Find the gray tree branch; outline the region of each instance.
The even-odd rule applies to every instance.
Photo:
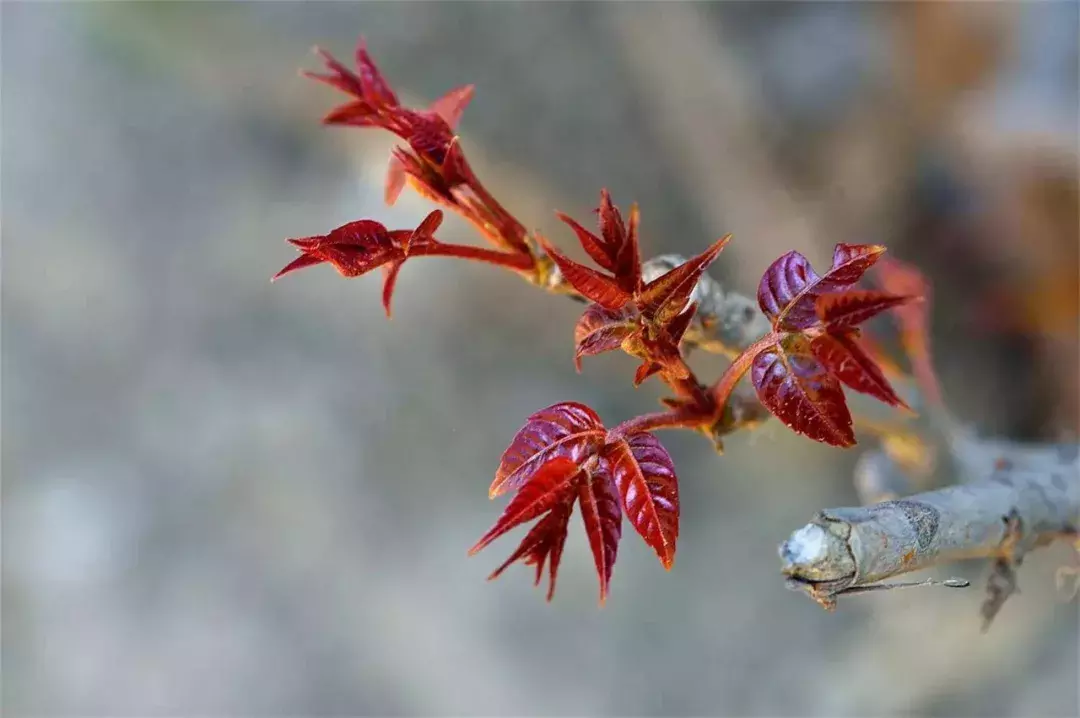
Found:
[[[1020,449],[1015,461],[1000,455],[991,474],[983,479],[864,507],[821,510],[811,523],[794,532],[779,548],[789,587],[804,591],[824,607],[834,609],[838,595],[870,589],[885,579],[957,559],[990,558],[996,562],[983,612],[986,626],[1015,588],[1014,568],[1028,551],[1062,537],[1076,537],[1080,523],[1080,467],[1075,446],[1035,448],[992,441],[988,446],[996,452],[1010,448]]]

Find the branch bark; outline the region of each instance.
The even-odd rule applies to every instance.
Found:
[[[1020,460],[1011,465],[1006,456],[988,478],[864,507],[822,510],[813,521],[792,534],[780,548],[789,587],[803,591],[829,611],[835,607],[837,596],[871,589],[884,579],[957,559],[992,558],[996,562],[983,612],[985,627],[1015,588],[1014,567],[1020,564],[1025,552],[1061,537],[1076,537],[1080,523],[1080,467],[1074,446],[1057,452],[1056,466],[1033,469]]]

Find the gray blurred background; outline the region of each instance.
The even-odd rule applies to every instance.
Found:
[[[634,392],[630,358],[604,355],[573,372],[571,334],[580,305],[543,294],[504,272],[450,261],[411,261],[400,278],[393,322],[383,318],[375,276],[347,282],[323,266],[271,285],[268,278],[295,255],[283,239],[316,234],[363,216],[411,228],[430,207],[408,192],[393,210],[380,202],[389,135],[318,125],[338,95],[296,75],[316,43],[347,59],[360,32],[391,82],[414,104],[471,81],[478,89],[459,131],[479,175],[526,224],[571,247],[551,210],[585,217],[606,185],[619,203],[641,202],[644,253],[696,252],[727,231],[736,237],[712,272],[731,288],[751,294],[769,261],[793,247],[823,264],[835,242],[882,242],[933,278],[936,361],[952,410],[981,431],[1024,440],[1077,435],[1077,3],[906,4],[32,3],[2,3],[3,714],[8,715],[1077,715],[1077,609],[1054,590],[1053,570],[1071,558],[1064,547],[1033,554],[1020,573],[1024,593],[1008,603],[989,635],[979,635],[979,591],[916,590],[843,601],[834,615],[783,588],[775,546],[822,507],[855,504],[850,453],[816,445],[773,424],[732,440],[721,458],[697,435],[664,434],[681,476],[684,533],[670,574],[627,528],[606,609],[597,610],[596,575],[575,518],[552,605],[520,566],[490,585],[483,579],[517,544],[511,537],[471,559],[464,554],[502,510],[485,495],[499,455],[529,412],[563,399],[588,402],[610,423],[654,409],[660,390],[652,383]],[[449,221],[445,240],[475,241],[461,222]],[[703,356],[694,365],[712,379],[724,362]],[[983,565],[943,570],[981,581]]]

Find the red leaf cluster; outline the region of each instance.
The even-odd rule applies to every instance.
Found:
[[[669,570],[673,563],[679,527],[679,504],[677,479],[671,458],[657,439],[647,432],[624,433],[606,430],[596,412],[581,403],[559,403],[533,414],[505,450],[489,492],[492,498],[512,490],[517,492],[493,527],[469,550],[472,555],[515,527],[539,519],[512,554],[489,578],[495,578],[518,559],[536,568],[535,583],[540,584],[546,564],[549,572],[548,601],[554,594],[559,564],[575,502],[579,507],[599,579],[601,604],[606,599],[617,554],[624,515]]]
[[[772,324],[773,331],[749,349],[733,363],[714,391],[718,403],[724,402],[741,374],[750,369],[752,382],[763,405],[791,429],[812,439],[844,448],[855,444],[851,417],[841,385],[874,397],[893,406],[906,407],[871,354],[861,344],[858,325],[887,310],[903,305],[916,297],[879,291],[851,289],[884,252],[882,246],[837,244],[831,268],[819,277],[803,254],[793,251],[777,259],[763,275],[757,293],[759,305]]]
[[[669,381],[688,379],[689,373],[678,347],[693,318],[696,306],[688,303],[698,280],[726,244],[729,237],[721,238],[705,251],[649,283],[643,281],[638,239],[639,213],[636,205],[631,207],[628,223],[624,219],[607,191],[603,189],[598,210],[599,235],[594,234],[565,214],[557,215],[572,228],[585,251],[605,272],[598,271],[571,260],[542,238],[541,243],[564,277],[581,295],[592,302],[575,327],[575,363],[580,372],[581,358],[619,348],[643,360],[633,381],[637,386],[653,374],[660,373]]]
[[[473,93],[472,85],[454,89],[425,109],[405,108],[360,41],[353,71],[323,52],[326,73],[304,73],[348,95],[350,100],[325,116],[325,124],[381,128],[396,134],[406,145],[393,148],[386,188],[386,203],[393,204],[406,182],[426,198],[465,217],[495,249],[441,243],[435,236],[444,214],[433,210],[415,229],[390,230],[375,220],[355,221],[321,235],[289,240],[301,253],[274,277],[326,262],[346,277],[357,277],[379,268],[384,275],[383,304],[388,316],[399,272],[407,259],[419,256],[456,257],[504,266],[555,292],[569,285],[590,303],[575,327],[575,364],[580,372],[582,358],[619,348],[642,360],[633,380],[637,386],[656,373],[677,395],[663,399],[667,411],[637,416],[607,430],[592,408],[573,402],[558,403],[532,415],[505,451],[488,494],[514,493],[498,522],[470,549],[473,554],[516,527],[535,522],[511,556],[490,575],[494,579],[516,560],[535,567],[537,585],[547,568],[551,600],[573,509],[578,506],[599,579],[601,603],[607,597],[625,516],[668,569],[673,565],[679,529],[678,483],[671,457],[651,432],[663,428],[694,428],[715,440],[736,426],[749,426],[727,402],[738,380],[749,371],[762,405],[795,431],[831,445],[850,446],[856,442],[842,384],[894,406],[905,406],[881,370],[882,355],[861,338],[859,326],[882,312],[895,308],[915,371],[931,400],[940,400],[929,359],[926,307],[907,304],[929,290],[918,271],[896,263],[884,263],[883,292],[853,288],[884,251],[881,246],[837,244],[830,270],[819,276],[804,255],[790,251],[771,265],[762,278],[756,296],[773,329],[741,354],[711,389],[699,383],[682,356],[681,343],[695,315],[694,289],[730,238],[723,237],[701,253],[650,282],[644,282],[639,246],[640,215],[635,204],[625,220],[606,190],[602,190],[596,234],[560,213],[598,269],[571,260],[538,235],[534,237],[488,193],[470,168],[454,130]],[[534,238],[549,256],[534,255]],[[556,267],[565,282],[554,280]]]
[[[388,317],[391,313],[391,300],[399,272],[406,259],[415,256],[441,256],[456,257],[491,263],[519,270],[527,270],[532,262],[526,257],[474,247],[439,242],[434,236],[443,219],[443,212],[435,209],[413,230],[389,230],[381,223],[371,220],[360,220],[343,225],[327,234],[287,240],[301,251],[301,255],[276,274],[274,280],[295,270],[328,262],[344,277],[357,277],[381,267],[384,274],[383,305]]]
[[[472,99],[474,87],[470,85],[454,88],[425,109],[417,110],[404,107],[368,53],[361,37],[355,54],[356,72],[350,70],[328,53],[319,50],[327,69],[326,73],[304,72],[306,76],[326,84],[353,97],[350,101],[334,109],[324,117],[324,124],[363,127],[376,127],[390,131],[406,142],[408,146],[393,148],[385,191],[386,202],[393,205],[406,183],[410,183],[419,194],[457,212],[474,224],[482,234],[500,248],[531,257],[524,227],[484,189],[465,158],[454,130],[465,108]]]

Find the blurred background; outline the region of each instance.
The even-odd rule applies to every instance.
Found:
[[[851,470],[859,454],[816,445],[772,423],[730,439],[721,458],[697,435],[663,435],[680,471],[683,513],[678,563],[670,574],[628,529],[603,611],[586,543],[574,519],[555,602],[547,605],[522,566],[490,584],[483,579],[517,544],[509,537],[471,559],[465,553],[503,508],[485,496],[500,453],[531,411],[564,399],[588,402],[610,423],[656,408],[658,384],[631,389],[632,359],[605,355],[572,370],[572,327],[581,308],[489,268],[445,261],[411,261],[399,281],[393,322],[383,318],[376,277],[345,281],[323,266],[271,285],[268,278],[296,255],[283,239],[316,234],[361,217],[412,228],[430,207],[409,192],[392,210],[381,203],[389,135],[318,125],[339,96],[296,73],[320,65],[307,51],[317,43],[347,60],[359,33],[406,102],[423,104],[460,83],[478,86],[459,131],[475,169],[522,221],[570,247],[553,209],[585,218],[606,185],[620,204],[642,204],[644,254],[697,252],[725,232],[735,237],[711,272],[729,288],[751,294],[769,261],[793,248],[826,265],[834,242],[882,242],[933,280],[935,361],[952,411],[982,433],[1025,440],[1076,439],[1078,412],[1077,3],[737,3],[703,4],[445,3],[2,3],[3,714],[8,715],[1077,715],[1078,610],[1054,590],[1053,570],[1071,558],[1063,546],[1032,555],[1020,572],[1023,593],[1010,601],[987,636],[979,635],[981,589],[900,591],[844,601],[833,615],[783,587],[776,545],[823,507],[856,504]],[[445,240],[476,241],[461,222],[448,220]],[[722,359],[695,357],[703,378],[719,375]],[[946,568],[981,583],[984,565]]]

